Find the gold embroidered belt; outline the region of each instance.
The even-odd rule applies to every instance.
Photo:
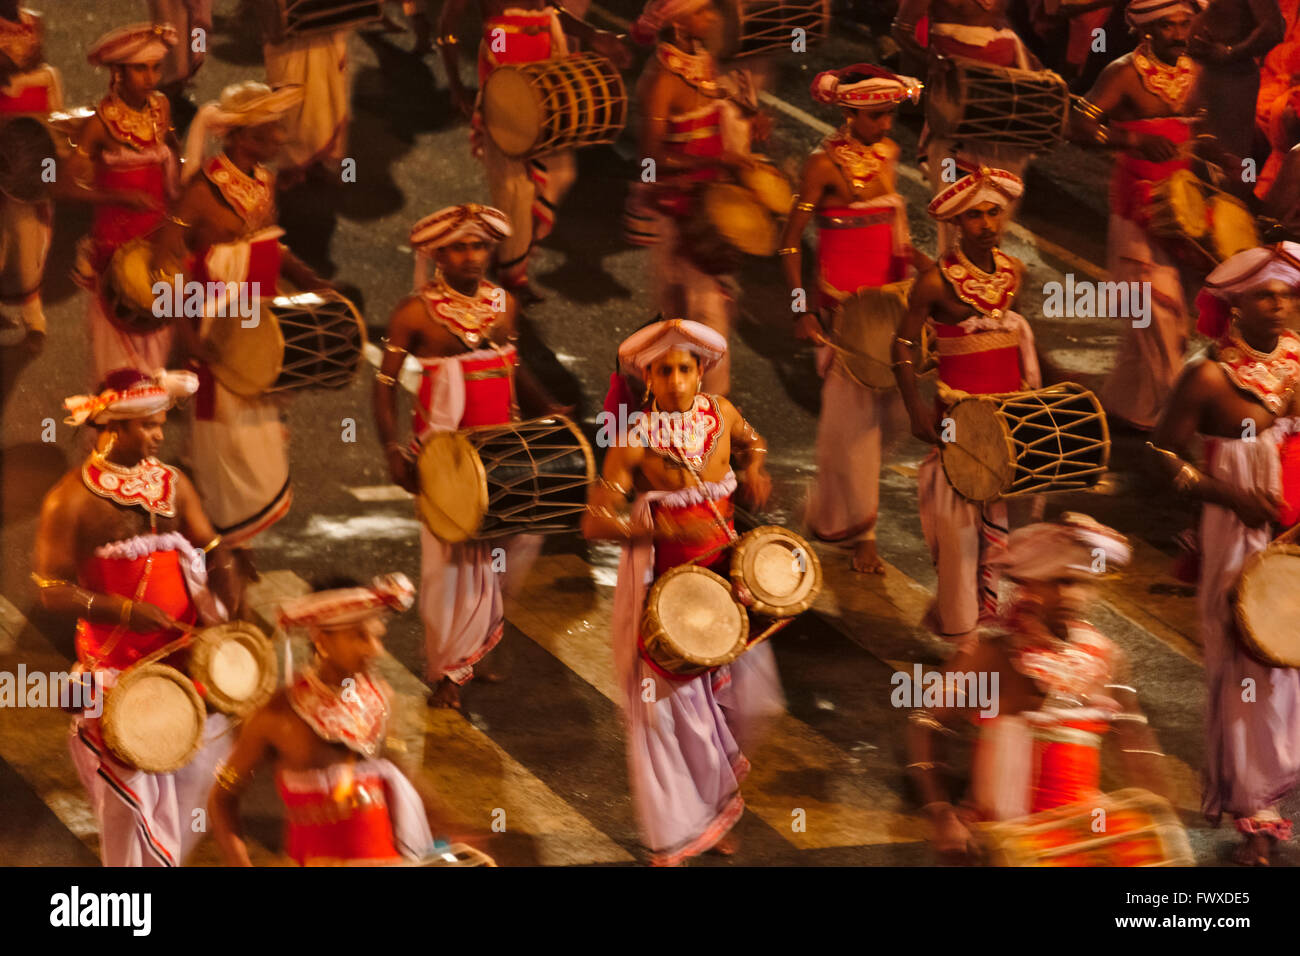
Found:
[[[1019,334],[1015,331],[1007,332],[992,331],[976,333],[958,337],[937,337],[937,351],[940,356],[949,356],[964,355],[1006,348],[1019,348]]]
[[[816,223],[820,229],[853,229],[876,225],[891,221],[894,215],[894,210],[890,208],[876,212],[853,216],[817,216]]]
[[[388,806],[382,784],[358,784],[349,796],[343,801],[330,801],[286,807],[287,821],[293,825],[306,826],[330,824],[340,822],[351,818],[359,812]]]
[[[499,378],[505,378],[510,376],[510,369],[504,367],[491,368],[476,370],[465,373],[463,377],[466,382],[471,382]]]

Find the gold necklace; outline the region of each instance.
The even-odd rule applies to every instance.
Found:
[[[1149,38],[1134,51],[1133,61],[1145,88],[1177,109],[1181,108],[1193,82],[1193,71],[1190,59],[1181,55],[1173,66],[1166,64],[1153,53]]]

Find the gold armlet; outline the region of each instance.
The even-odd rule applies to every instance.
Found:
[[[386,337],[382,340],[383,344],[383,348],[385,352],[404,355],[409,354],[409,350],[393,344]]]
[[[907,765],[906,769],[913,769],[925,772],[931,771],[941,767],[947,768],[947,764],[941,762],[925,761],[923,762],[914,762]]]
[[[797,247],[787,247],[778,250],[776,254],[780,256],[798,254],[801,250]]]
[[[816,204],[813,202],[804,201],[806,202],[800,202],[795,205],[795,209],[802,212],[813,212],[816,208]]]
[[[586,510],[593,515],[611,521],[622,532],[631,536],[631,522],[629,516],[619,514],[607,507],[601,506],[588,505]]]
[[[913,348],[916,344],[914,341],[906,339],[900,336],[896,335],[893,340],[908,348]]]
[[[216,783],[222,790],[233,794],[239,792],[248,781],[223,762],[217,768],[215,772]]]
[[[119,624],[126,625],[131,618],[134,606],[134,602],[129,599],[125,599],[121,605],[119,615]]]
[[[451,34],[444,34],[439,36],[435,40],[435,44],[440,47],[453,47],[459,44],[459,39],[455,36]]]
[[[397,385],[397,378],[378,371],[376,371],[374,377],[375,381],[380,385],[386,387],[393,387]]]
[[[168,213],[165,217],[167,221],[175,224],[183,228],[189,228],[193,224]]]
[[[35,572],[31,572],[31,577],[34,583],[42,590],[53,587],[66,586],[70,587],[74,586],[71,582],[61,579],[44,577]]]
[[[625,499],[629,497],[629,490],[616,482],[612,482],[601,476],[597,479],[600,486],[616,494]]]
[[[909,722],[929,730],[942,733],[950,733],[949,729],[947,728],[929,713],[925,711],[913,711],[908,718]]]
[[[210,553],[212,551],[220,545],[222,541],[222,536],[218,534],[207,544],[201,549],[204,554]]]
[[[1122,721],[1126,721],[1146,725],[1150,724],[1146,715],[1138,714],[1120,713],[1115,715],[1112,719],[1117,722]]]

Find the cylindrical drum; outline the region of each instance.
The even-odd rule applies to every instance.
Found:
[[[708,569],[688,564],[673,568],[659,577],[651,588],[642,618],[641,643],[647,656],[669,673],[685,677],[697,675],[736,659],[746,649],[749,633],[749,620],[744,610],[735,600],[727,581]]]
[[[522,158],[615,141],[626,124],[627,96],[621,75],[609,60],[593,52],[524,64],[499,66],[489,74],[482,87],[483,126],[498,148],[509,157]]]
[[[1289,544],[1274,544],[1250,557],[1244,564],[1233,594],[1233,602],[1238,634],[1244,646],[1261,662],[1274,667],[1300,667],[1300,546]]]
[[[273,695],[277,681],[278,667],[272,643],[260,629],[248,622],[231,622],[202,629],[192,647],[189,672],[197,688],[215,710],[233,716],[246,716],[265,704]]]
[[[1098,483],[1107,470],[1110,446],[1107,421],[1098,398],[1090,391],[1074,383],[1063,383],[1039,390],[997,395],[968,396],[952,404],[940,429],[942,466],[952,487],[966,499],[982,502],[994,499],[1088,488]]]
[[[587,489],[596,478],[595,461],[589,442],[574,423],[561,415],[537,419],[434,434],[425,439],[418,461],[420,492],[416,499],[418,514],[433,534],[448,543],[526,533],[539,534],[576,532],[586,508]]]
[[[887,390],[896,387],[893,365],[892,344],[905,311],[913,280],[909,279],[879,287],[864,288],[842,302],[833,317],[832,327],[838,363],[848,376],[862,386],[876,390]]]
[[[998,66],[957,57],[941,57],[931,71],[926,106],[927,121],[934,137],[984,143],[1033,151],[1049,151],[1064,139],[1068,127],[1069,111],[1069,90],[1064,80],[1051,70],[1033,71]]]
[[[755,528],[738,539],[733,550],[730,575],[734,583],[747,589],[754,601],[750,606],[756,613],[775,618],[793,617],[808,609],[821,589],[822,571],[818,557],[805,539],[781,526],[768,525]]]
[[[765,53],[781,53],[804,52],[827,37],[830,24],[830,0],[727,0],[722,5],[724,23],[721,58],[730,59]]]
[[[154,663],[125,670],[106,694],[101,726],[105,745],[123,762],[147,773],[170,773],[186,765],[200,748],[205,721],[205,707],[191,680],[175,668],[162,664]]]

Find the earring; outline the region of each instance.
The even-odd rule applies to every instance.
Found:
[[[109,432],[108,441],[104,448],[98,454],[102,457],[106,457],[113,449],[115,445],[117,436],[114,432]]]

